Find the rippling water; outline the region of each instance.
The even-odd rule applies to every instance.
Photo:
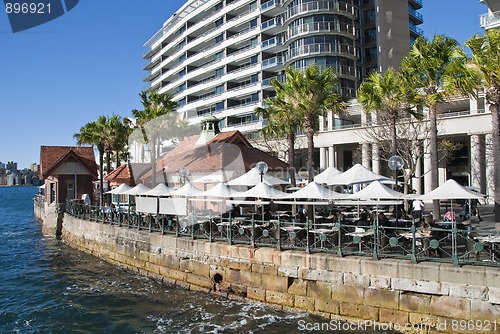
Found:
[[[302,323],[310,324],[327,321],[304,313],[287,313],[260,303],[237,301],[202,293],[198,293],[160,284],[120,269],[87,254],[74,250],[55,238],[43,238],[39,225],[33,221],[33,198],[37,187],[0,187],[0,333],[302,333],[298,326]],[[348,333],[341,330],[335,333]]]

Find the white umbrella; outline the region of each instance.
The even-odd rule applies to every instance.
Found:
[[[200,197],[215,197],[228,198],[232,197],[239,198],[246,197],[241,195],[242,193],[231,188],[226,184],[224,183],[218,183],[218,184],[206,191],[200,193],[195,196]]]
[[[368,200],[371,199],[400,199],[405,198],[405,194],[401,193],[390,188],[384,185],[379,181],[373,181],[366,187],[360,191],[352,194],[346,195],[343,199],[353,200],[356,199]]]
[[[343,197],[345,195],[330,190],[321,185],[315,181],[312,181],[303,188],[301,188],[297,191],[286,195],[281,198],[286,199],[298,199],[302,198],[307,199],[319,199],[324,200]]]
[[[327,180],[326,185],[344,185],[364,183],[369,183],[375,181],[380,181],[386,183],[395,183],[392,179],[375,173],[371,171],[359,164],[357,164],[352,167],[346,171],[338,175]]]
[[[133,188],[123,182],[122,184],[115,188],[109,191],[105,192],[105,194],[120,194],[118,195],[126,194],[127,191]]]
[[[271,185],[289,184],[289,182],[272,176],[265,173],[262,175],[262,177],[256,166],[243,175],[226,183],[231,186],[237,185],[248,186],[254,186],[261,183],[261,177],[264,183]]]
[[[270,185],[265,183],[266,182],[260,182],[252,188],[240,194],[244,197],[267,198],[277,198],[285,196],[287,194],[281,191],[274,188]]]
[[[314,181],[321,184],[321,183],[325,183],[325,184],[332,178],[338,175],[342,174],[342,172],[337,169],[333,167],[328,167],[322,172],[314,177]]]
[[[180,196],[196,196],[202,193],[203,193],[203,191],[195,187],[189,182],[183,186],[175,191],[173,194],[173,195]]]
[[[122,194],[126,195],[139,195],[145,192],[150,190],[150,188],[141,183],[139,184],[127,191]]]
[[[422,195],[416,197],[420,199],[427,200],[452,199],[481,199],[487,196],[467,189],[459,184],[453,179],[449,179],[444,183],[440,186],[426,194]]]
[[[168,187],[163,183],[160,183],[155,187],[145,192],[140,194],[142,196],[169,196],[174,194],[175,192],[172,188]]]

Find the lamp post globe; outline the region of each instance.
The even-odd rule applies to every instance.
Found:
[[[404,161],[403,160],[400,156],[396,155],[392,156],[391,156],[388,161],[388,166],[394,173],[395,190],[399,189],[398,188],[397,179],[397,171],[402,169],[404,165]]]
[[[263,176],[268,170],[268,164],[263,161],[259,161],[256,165],[256,169],[259,171],[260,175],[260,181],[263,182]]]

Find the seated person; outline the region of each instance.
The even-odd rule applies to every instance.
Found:
[[[368,216],[366,212],[361,212],[359,218],[356,222],[356,225],[359,226],[370,226],[371,224],[368,218]]]

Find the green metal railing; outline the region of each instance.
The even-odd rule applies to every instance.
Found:
[[[90,205],[86,206],[74,201],[67,201],[66,212],[75,217],[92,222],[115,225],[125,228],[153,233],[167,234],[194,239],[200,239],[246,245],[253,247],[271,247],[280,250],[299,250],[308,253],[316,253],[321,252],[335,254],[339,256],[363,256],[377,259],[388,258],[409,260],[416,263],[426,261],[450,263],[458,266],[468,264],[500,267],[500,251],[490,239],[500,237],[500,232],[493,230],[479,230],[459,229],[455,223],[449,228],[435,228],[421,229],[416,227],[414,223],[408,227],[390,227],[373,225],[362,228],[347,222],[321,223],[286,221],[279,218],[262,221],[259,216],[238,217],[200,216],[192,214],[184,217],[158,214],[149,214]]]

